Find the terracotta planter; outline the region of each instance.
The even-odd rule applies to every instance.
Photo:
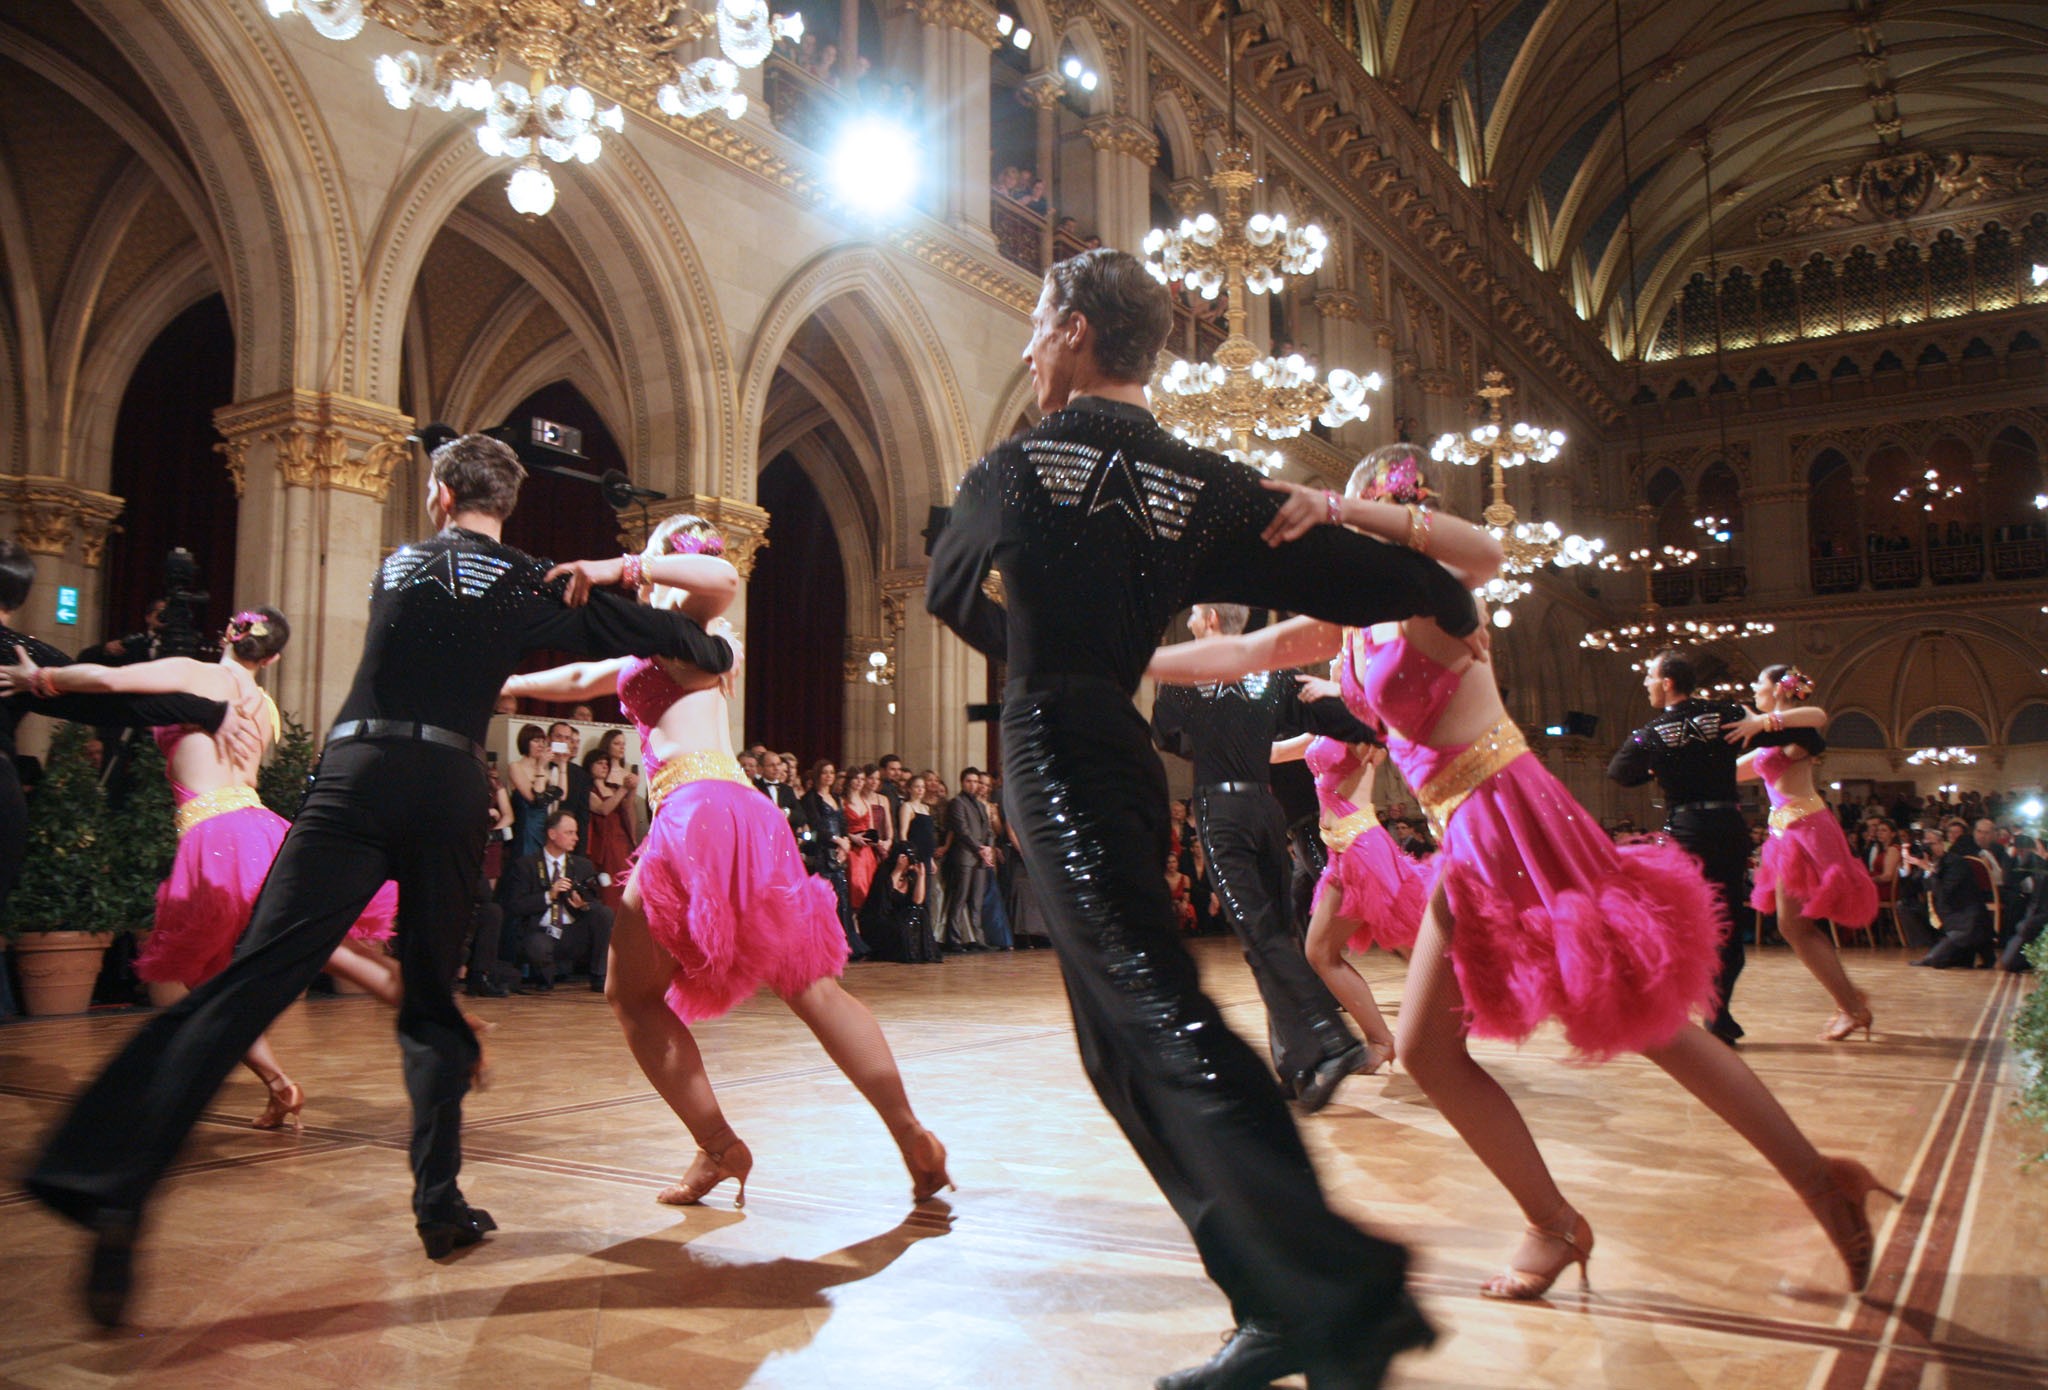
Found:
[[[113,932],[22,932],[13,941],[22,985],[24,1012],[32,1017],[84,1013],[89,1007],[105,951],[115,937]]]

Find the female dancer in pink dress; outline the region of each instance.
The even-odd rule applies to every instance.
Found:
[[[747,779],[730,748],[727,689],[718,677],[666,660],[629,659],[575,664],[510,679],[506,693],[562,702],[615,693],[640,730],[655,815],[637,856],[612,934],[606,992],[640,1067],[696,1139],[698,1151],[682,1181],[658,1194],[664,1204],[696,1204],[721,1181],[735,1179],[741,1206],[753,1156],[722,1113],[688,1024],[723,1015],[766,984],[788,1004],[887,1124],[912,1178],[912,1201],[924,1201],[950,1185],[944,1145],[917,1122],[887,1042],[869,1010],[838,985],[848,950],[830,882],[807,873],[787,820]],[[657,606],[678,606],[733,644],[739,646],[720,616],[737,590],[737,575],[721,557],[724,544],[704,519],[683,514],[657,526],[644,555],[558,567],[571,576],[569,602],[581,602],[591,589],[626,582]]]
[[[1246,635],[1163,648],[1151,666],[1157,677],[1178,682],[1225,680],[1344,655],[1340,681],[1353,710],[1388,727],[1390,755],[1418,795],[1438,834],[1437,883],[1413,952],[1397,1042],[1410,1074],[1514,1198],[1529,1223],[1522,1246],[1480,1292],[1493,1298],[1536,1299],[1574,1262],[1583,1274],[1594,1243],[1590,1225],[1560,1193],[1514,1101],[1468,1052],[1467,1034],[1520,1041],[1553,1016],[1572,1045],[1590,1061],[1638,1050],[1722,1116],[1779,1171],[1821,1223],[1859,1291],[1868,1278],[1873,1242],[1864,1202],[1879,1186],[1859,1162],[1821,1156],[1741,1058],[1692,1020],[1710,1004],[1724,919],[1694,860],[1668,844],[1617,847],[1526,747],[1501,702],[1491,665],[1425,619],[1355,633],[1302,617]],[[1412,445],[1377,450],[1356,469],[1345,499],[1278,482],[1266,486],[1291,493],[1266,535],[1277,544],[1327,521],[1422,550],[1476,587],[1498,571],[1499,544],[1479,527],[1420,510],[1427,493]]]
[[[1273,762],[1303,758],[1314,775],[1320,813],[1320,834],[1329,852],[1328,862],[1316,885],[1305,946],[1308,960],[1364,1034],[1373,1058],[1364,1071],[1368,1075],[1395,1060],[1396,1045],[1366,981],[1345,958],[1346,947],[1361,952],[1376,943],[1389,950],[1408,951],[1416,939],[1429,896],[1428,872],[1401,849],[1379,821],[1371,796],[1373,780],[1387,756],[1384,746],[1370,743],[1350,744],[1320,735],[1305,735],[1274,743]]]
[[[1844,1041],[1860,1028],[1869,1041],[1873,1016],[1867,997],[1851,983],[1832,941],[1815,924],[1821,918],[1854,928],[1868,928],[1879,908],[1876,884],[1851,849],[1842,828],[1815,786],[1814,761],[1825,749],[1825,711],[1808,703],[1814,683],[1795,667],[1776,665],[1765,668],[1754,685],[1755,709],[1726,733],[1728,740],[1761,744],[1738,761],[1738,779],[1764,781],[1772,804],[1769,834],[1763,845],[1751,903],[1758,912],[1775,913],[1779,931],[1801,961],[1834,999],[1838,1011],[1819,1037],[1824,1041]]]
[[[255,790],[263,753],[242,763],[225,758],[213,740],[190,726],[155,728],[177,806],[178,844],[170,875],[159,888],[152,931],[134,966],[158,1007],[168,1006],[228,966],[289,823],[262,804]],[[122,667],[81,664],[42,670],[36,679],[47,688],[67,692],[188,693],[265,711],[257,722],[265,732],[264,754],[282,731],[276,704],[254,683],[253,674],[277,661],[289,638],[289,625],[274,608],[238,612],[227,626],[218,663],[171,657]],[[348,936],[371,949],[362,952],[344,944],[324,969],[396,1007],[402,994],[396,966],[376,944],[392,936],[397,905],[395,884],[386,884]],[[282,1071],[266,1037],[252,1047],[243,1061],[269,1090],[267,1109],[253,1122],[256,1128],[300,1127],[305,1092]]]

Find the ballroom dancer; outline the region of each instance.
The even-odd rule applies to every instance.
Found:
[[[1699,696],[1697,669],[1690,655],[1675,648],[1655,653],[1645,665],[1643,687],[1656,715],[1621,744],[1611,760],[1606,774],[1620,785],[1634,787],[1656,778],[1666,796],[1666,834],[1699,861],[1707,880],[1716,889],[1731,927],[1721,941],[1715,1010],[1707,1029],[1732,1047],[1745,1033],[1731,1014],[1732,993],[1745,964],[1744,946],[1734,924],[1745,898],[1748,863],[1753,846],[1737,793],[1737,762],[1740,752],[1723,735],[1748,713],[1740,704]]]
[[[223,758],[261,756],[262,738],[255,719],[223,701],[203,700],[190,695],[144,696],[70,695],[47,699],[26,693],[0,700],[0,921],[19,875],[27,840],[26,802],[14,760],[20,718],[31,713],[98,726],[151,727],[158,724],[188,724],[212,737]],[[0,662],[13,662],[23,655],[45,671],[71,663],[68,654],[11,626],[18,612],[27,603],[36,575],[32,554],[12,539],[0,539]],[[13,1011],[4,971],[0,970],[0,1017]]]
[[[1719,1114],[1763,1155],[1803,1199],[1841,1255],[1855,1291],[1867,1281],[1874,1243],[1863,1203],[1880,1186],[1859,1162],[1821,1156],[1755,1074],[1691,1018],[1710,1007],[1726,917],[1690,855],[1666,842],[1617,847],[1527,748],[1501,701],[1494,670],[1427,619],[1348,631],[1307,616],[1223,642],[1188,643],[1156,653],[1149,670],[1156,678],[1186,683],[1344,656],[1340,683],[1355,712],[1385,724],[1391,758],[1416,792],[1440,839],[1436,887],[1412,956],[1397,1042],[1410,1074],[1517,1202],[1529,1224],[1522,1246],[1480,1292],[1499,1299],[1537,1299],[1573,1263],[1584,1273],[1594,1244],[1591,1226],[1559,1191],[1514,1101],[1470,1055],[1466,1034],[1520,1041],[1551,1017],[1588,1061],[1639,1051]],[[1426,511],[1420,454],[1399,443],[1376,451],[1356,469],[1344,499],[1281,482],[1266,485],[1291,494],[1270,531],[1283,539],[1339,522],[1372,535],[1410,540],[1466,585],[1481,585],[1498,569],[1499,544],[1482,528]]]
[[[1347,742],[1325,736],[1305,734],[1273,744],[1273,761],[1305,760],[1314,775],[1320,810],[1320,835],[1329,855],[1315,887],[1305,949],[1307,960],[1364,1033],[1373,1054],[1366,1070],[1368,1075],[1393,1062],[1398,1051],[1368,983],[1345,958],[1346,947],[1360,952],[1375,944],[1395,952],[1413,949],[1431,889],[1428,869],[1402,850],[1379,820],[1372,798],[1372,783],[1387,756],[1385,746],[1376,739]],[[1304,686],[1304,695],[1321,694],[1320,683]]]
[[[175,656],[115,667],[80,662],[41,670],[25,658],[0,671],[0,692],[24,689],[37,693],[185,694],[262,708],[263,743],[251,757],[227,758],[196,726],[180,724],[154,727],[177,808],[178,843],[170,875],[158,888],[151,933],[133,966],[157,1007],[168,1007],[227,966],[290,823],[262,804],[256,790],[263,755],[281,733],[283,723],[272,698],[256,685],[253,674],[277,662],[290,638],[289,624],[275,608],[239,611],[227,624],[216,663]],[[395,964],[382,954],[381,943],[391,938],[397,909],[396,886],[386,883],[324,966],[327,973],[356,985],[395,1008],[402,997]],[[301,1128],[305,1091],[285,1074],[266,1036],[259,1037],[242,1059],[269,1092],[266,1108],[252,1123],[257,1129]],[[377,952],[354,950],[354,942]]]
[[[1434,1336],[1403,1291],[1407,1253],[1331,1213],[1281,1096],[1259,1056],[1224,1024],[1179,936],[1162,870],[1169,846],[1167,781],[1132,695],[1171,615],[1195,601],[1249,603],[1364,623],[1425,612],[1484,646],[1470,594],[1446,572],[1412,552],[1328,528],[1276,549],[1261,536],[1277,504],[1251,469],[1173,439],[1146,409],[1145,386],[1170,327],[1171,300],[1135,257],[1103,247],[1060,262],[1047,273],[1024,354],[1044,418],[969,469],[933,551],[926,606],[983,654],[1009,662],[1002,721],[1006,800],[1065,978],[1083,1063],[1094,1087],[1191,1233],[1210,1277],[1227,1293],[1238,1327],[1210,1363],[1160,1379],[1165,1390],[1253,1386],[1305,1369],[1315,1390],[1378,1386],[1393,1356]],[[999,569],[1004,603],[982,588]]]
[[[1276,737],[1307,731],[1358,739],[1369,732],[1335,700],[1305,703],[1292,673],[1258,673],[1237,681],[1190,687],[1161,687],[1150,718],[1155,746],[1194,763],[1194,816],[1214,891],[1244,952],[1267,1012],[1272,1061],[1284,1088],[1308,1114],[1326,1107],[1345,1077],[1373,1068],[1373,1055],[1344,1022],[1336,999],[1307,959],[1295,926],[1286,818],[1272,785],[1272,747]],[[1195,604],[1187,621],[1195,641],[1244,632],[1249,610],[1238,604]]]
[[[478,1242],[496,1222],[466,1202],[459,1187],[461,1103],[479,1056],[477,1042],[451,997],[488,829],[477,809],[489,799],[483,742],[501,685],[526,651],[549,648],[598,656],[638,653],[678,656],[714,673],[730,666],[731,650],[685,617],[598,595],[587,607],[569,608],[541,585],[545,567],[500,540],[525,473],[509,446],[486,436],[467,434],[434,450],[425,507],[440,532],[388,555],[375,577],[363,657],[302,807],[276,859],[233,964],[142,1029],[81,1096],[45,1147],[26,1181],[32,1195],[94,1233],[87,1285],[88,1310],[102,1324],[119,1325],[132,1286],[132,1254],[148,1198],[205,1105],[234,1063],[319,972],[385,879],[399,882],[398,956],[405,990],[397,1026],[414,1117],[411,1145],[416,1229],[430,1259]]]
[[[1763,780],[1771,800],[1770,831],[1762,847],[1751,904],[1759,912],[1775,912],[1779,933],[1835,1002],[1838,1011],[1819,1036],[1822,1041],[1844,1041],[1860,1028],[1868,1042],[1874,1017],[1866,995],[1852,984],[1832,940],[1816,925],[1821,918],[1855,928],[1868,928],[1878,913],[1877,885],[1850,848],[1840,824],[1815,786],[1814,763],[1825,750],[1825,711],[1808,703],[1814,683],[1794,666],[1765,667],[1754,684],[1755,708],[1728,729],[1726,739],[1748,741],[1755,749],[1741,757],[1738,774],[1743,780]]]
[[[638,728],[647,763],[654,817],[635,861],[613,932],[606,993],[638,1063],[698,1143],[698,1150],[682,1181],[657,1195],[662,1203],[693,1206],[728,1178],[738,1184],[735,1206],[741,1206],[754,1158],[722,1112],[688,1025],[724,1015],[765,985],[783,999],[887,1124],[911,1175],[913,1202],[928,1200],[950,1184],[944,1145],[916,1120],[891,1050],[870,1011],[838,984],[848,955],[833,885],[807,871],[789,825],[744,776],[731,749],[727,701],[739,647],[722,615],[738,586],[719,535],[703,518],[684,513],[661,522],[643,554],[568,565],[571,604],[595,588],[626,584],[647,602],[707,623],[732,652],[727,673],[647,658],[580,663],[510,678],[506,693],[560,702],[615,694]]]

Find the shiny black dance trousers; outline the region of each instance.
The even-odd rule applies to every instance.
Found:
[[[1332,994],[1306,959],[1303,945],[1294,933],[1292,907],[1292,863],[1288,849],[1284,811],[1270,789],[1227,791],[1205,787],[1195,789],[1194,805],[1211,881],[1227,920],[1240,941],[1268,1014],[1274,1065],[1284,1081],[1294,1082],[1357,1043]]]
[[[1666,831],[1677,844],[1700,861],[1704,875],[1720,896],[1730,925],[1721,945],[1720,969],[1716,982],[1717,1014],[1708,1026],[1718,1037],[1740,1037],[1743,1031],[1729,1012],[1733,990],[1747,960],[1738,925],[1746,897],[1747,863],[1752,849],[1747,822],[1737,808],[1690,810],[1680,806],[1670,816]],[[1762,941],[1762,927],[1759,921],[1757,940]]]
[[[1099,1096],[1189,1229],[1209,1275],[1229,1297],[1236,1319],[1276,1320],[1308,1351],[1346,1345],[1385,1316],[1403,1284],[1406,1251],[1365,1234],[1329,1209],[1284,1102],[1259,1056],[1223,1023],[1182,944],[1162,872],[1170,841],[1167,783],[1144,720],[1115,685],[1092,678],[1040,677],[1012,681],[1002,715],[1006,799],[1065,979],[1084,1067]]]
[[[489,796],[484,765],[458,750],[424,742],[362,739],[337,743],[324,753],[311,790],[274,863],[231,965],[151,1021],[80,1096],[26,1180],[34,1195],[59,1212],[90,1225],[98,1212],[138,1213],[222,1082],[257,1038],[311,983],[384,881],[398,881],[400,905],[396,942],[405,993],[396,1024],[414,1120],[411,1148],[418,1219],[450,1219],[464,1208],[459,1188],[461,1104],[479,1048],[451,996],[485,844],[486,827],[476,810]]]

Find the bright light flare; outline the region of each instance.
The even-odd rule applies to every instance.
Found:
[[[901,124],[877,115],[862,115],[850,120],[841,130],[830,157],[831,181],[839,198],[848,205],[873,216],[900,211],[908,205],[916,188],[922,155],[913,134]]]

